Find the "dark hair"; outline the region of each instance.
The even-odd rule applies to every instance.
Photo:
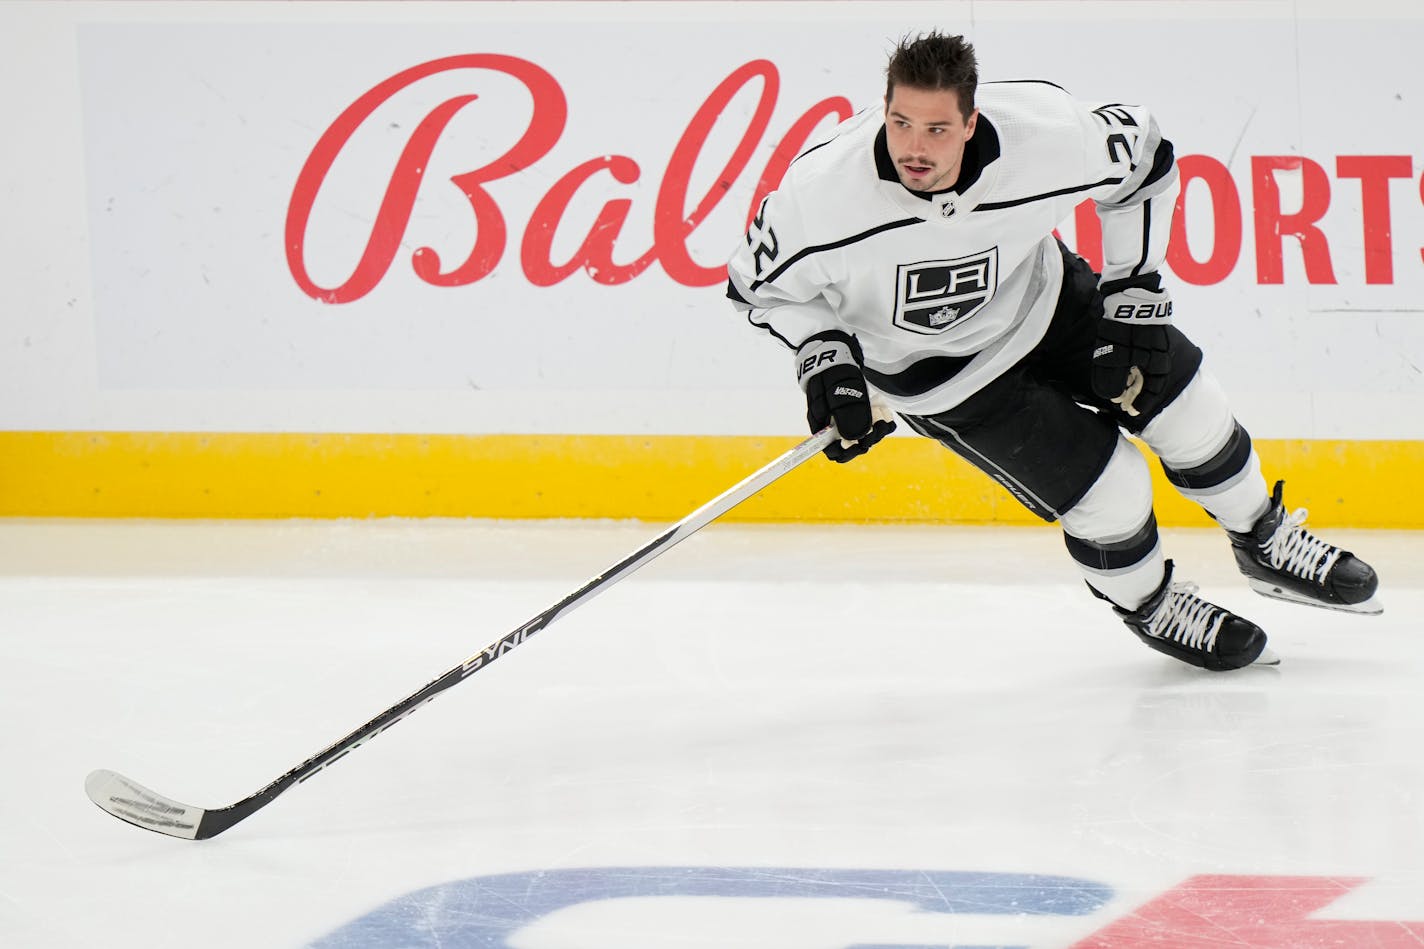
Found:
[[[974,47],[962,37],[933,31],[913,37],[907,35],[899,43],[890,57],[886,72],[887,78],[886,101],[889,102],[897,85],[929,90],[952,90],[956,92],[963,116],[967,120],[974,108],[974,99],[978,81],[977,62]]]

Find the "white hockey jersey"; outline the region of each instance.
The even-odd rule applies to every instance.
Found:
[[[862,347],[867,380],[897,411],[924,416],[949,410],[1030,352],[1043,336],[1053,315],[1063,275],[1062,255],[1052,231],[1085,197],[1095,200],[1104,233],[1104,281],[1157,270],[1165,256],[1179,182],[1171,148],[1147,110],[1136,105],[1080,103],[1051,82],[982,83],[976,97],[980,114],[954,189],[930,195],[913,193],[900,183],[886,148],[883,112],[871,108],[839,125],[829,140],[808,150],[791,165],[779,188],[767,197],[729,264],[728,296],[750,322],[795,350],[812,336],[834,330],[852,334]]]

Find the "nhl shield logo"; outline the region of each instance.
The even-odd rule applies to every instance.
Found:
[[[929,336],[943,332],[975,314],[992,298],[997,286],[998,250],[993,248],[986,252],[951,260],[928,261],[900,266],[897,271],[896,309],[893,319],[895,326]]]

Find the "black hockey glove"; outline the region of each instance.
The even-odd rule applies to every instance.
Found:
[[[848,334],[832,331],[808,339],[797,351],[797,368],[798,380],[807,400],[807,421],[813,434],[833,423],[840,438],[823,451],[834,462],[843,463],[862,455],[896,427],[889,410],[877,401],[873,402],[861,367],[861,352],[858,342]]]
[[[1172,303],[1169,293],[1160,287],[1160,275],[1152,273],[1137,277],[1104,282],[1100,289],[1103,300],[1103,314],[1099,324],[1097,344],[1093,354],[1091,384],[1096,394],[1117,404],[1130,416],[1140,415],[1139,409],[1134,403],[1141,397],[1144,410],[1153,407],[1164,392],[1171,369],[1169,336],[1166,328],[1171,323]]]

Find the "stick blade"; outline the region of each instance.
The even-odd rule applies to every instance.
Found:
[[[196,839],[206,811],[167,798],[113,771],[97,770],[88,775],[85,781],[85,793],[100,808],[115,817],[139,827],[174,837]]]

